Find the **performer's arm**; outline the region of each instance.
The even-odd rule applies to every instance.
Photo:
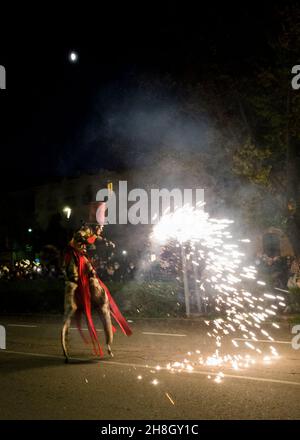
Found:
[[[87,239],[87,242],[90,244],[95,244],[93,243],[97,240],[103,240],[103,237],[101,235],[103,228],[103,226],[97,226],[95,230],[95,232],[92,236]]]
[[[90,244],[95,244],[93,243],[97,240],[100,240],[104,242],[106,246],[111,246],[114,248],[115,248],[115,244],[112,242],[101,236],[101,234],[103,230],[103,226],[99,226],[101,225],[97,226],[95,232],[92,236],[87,239],[87,242]]]

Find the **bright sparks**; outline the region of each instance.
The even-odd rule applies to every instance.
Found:
[[[192,361],[191,352],[187,353],[190,359],[166,365],[168,370],[175,372],[193,372],[195,363],[212,367],[228,366],[236,370],[242,368],[248,368],[259,360],[264,364],[268,364],[274,359],[278,357],[277,351],[270,345],[264,344],[263,351],[258,346],[262,334],[270,343],[274,340],[265,328],[267,322],[276,317],[280,309],[285,306],[283,297],[266,292],[266,282],[257,279],[257,268],[245,265],[245,253],[240,250],[238,242],[244,247],[251,241],[247,239],[234,240],[230,227],[233,221],[226,219],[213,219],[204,210],[202,205],[196,208],[186,205],[172,212],[166,212],[153,229],[152,240],[162,246],[166,246],[170,242],[174,242],[176,247],[181,247],[185,250],[187,264],[192,268],[190,272],[199,270],[195,281],[199,287],[202,296],[201,301],[213,304],[215,319],[204,321],[210,328],[206,335],[215,341],[215,352],[205,358],[198,355],[198,361]],[[234,354],[225,354],[223,347],[228,339]],[[220,372],[215,375],[215,383],[221,383],[224,377],[224,373]],[[278,324],[272,322],[272,328],[279,329]],[[237,339],[242,339],[241,344],[237,343]]]

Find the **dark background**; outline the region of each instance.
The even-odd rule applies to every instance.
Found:
[[[0,164],[1,185],[9,185],[10,189],[46,179],[52,176],[71,175],[84,171],[94,171],[100,168],[121,169],[134,165],[147,165],[147,159],[143,154],[143,141],[130,143],[130,150],[121,155],[111,148],[111,137],[105,136],[109,121],[106,115],[108,107],[111,113],[121,110],[128,97],[136,92],[138,80],[142,77],[149,81],[153,78],[168,75],[175,81],[193,83],[199,79],[219,75],[221,83],[223,74],[233,74],[237,79],[250,72],[255,64],[264,62],[269,56],[269,41],[276,28],[276,3],[246,3],[217,5],[201,2],[198,8],[186,3],[180,7],[166,2],[163,9],[147,2],[138,8],[125,9],[116,4],[111,7],[73,9],[63,14],[59,9],[41,12],[17,11],[4,14],[1,20],[0,63],[7,68],[7,90],[0,92],[1,129],[0,134],[1,159]],[[71,50],[78,52],[79,62],[75,64],[69,62],[68,55]],[[98,128],[95,132],[93,125],[96,113]],[[159,99],[165,100],[163,91],[159,90]],[[168,93],[167,100],[177,99]],[[90,131],[97,133],[91,136]]]

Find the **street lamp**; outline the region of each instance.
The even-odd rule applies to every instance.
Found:
[[[71,208],[66,206],[67,207],[64,207],[63,211],[65,214],[67,219],[69,220],[71,216],[72,210]]]

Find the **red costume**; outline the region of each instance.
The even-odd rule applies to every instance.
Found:
[[[65,290],[65,306],[64,323],[62,331],[62,344],[65,357],[68,359],[68,353],[66,339],[72,316],[76,313],[77,326],[84,340],[86,340],[81,330],[81,314],[85,314],[88,328],[93,345],[95,354],[102,356],[103,354],[92,317],[92,305],[95,305],[98,312],[103,323],[108,351],[112,356],[111,346],[113,334],[116,330],[111,323],[111,317],[113,317],[125,335],[130,336],[132,333],[126,320],[121,313],[110,293],[106,285],[99,279],[86,251],[87,244],[93,244],[100,235],[93,234],[90,228],[84,226],[75,234],[67,249],[65,256],[66,287]]]

